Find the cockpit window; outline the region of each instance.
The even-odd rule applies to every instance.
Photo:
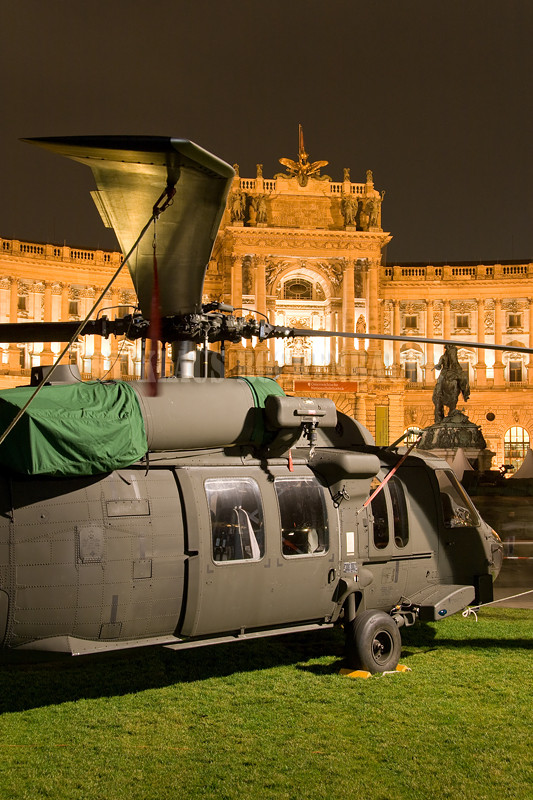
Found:
[[[458,481],[454,473],[448,470],[436,470],[436,476],[439,484],[441,500],[445,526],[450,528],[463,527],[477,527],[480,523],[479,516],[470,499]]]
[[[407,544],[409,540],[409,520],[404,489],[401,480],[394,475],[388,482],[393,514],[394,536],[395,545],[400,548],[404,548]]]
[[[386,548],[389,542],[389,522],[387,504],[385,492],[385,486],[375,496],[371,502],[371,509],[373,520],[373,536],[374,544],[377,549],[382,549]],[[370,490],[372,494],[377,489],[381,482],[376,477],[371,482]]]
[[[209,479],[205,481],[205,487],[211,519],[212,543],[212,559],[217,562],[249,560],[258,561],[263,557],[265,549],[263,514],[260,492],[256,482],[251,479]]]
[[[324,500],[321,486],[315,478],[280,478],[275,480],[275,489],[279,503],[282,538],[282,553],[286,556],[292,556],[324,553],[328,548],[328,533]]]

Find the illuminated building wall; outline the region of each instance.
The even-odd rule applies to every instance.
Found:
[[[242,310],[238,314],[257,311],[273,324],[320,330],[378,332],[533,346],[533,263],[439,264],[382,265],[382,250],[391,238],[381,227],[382,194],[376,190],[370,170],[361,183],[352,182],[347,168],[340,183],[318,171],[305,173],[313,164],[300,160],[285,172],[265,179],[259,164],[254,179],[236,176],[206,276],[204,300],[220,300]],[[276,378],[288,393],[331,396],[340,409],[357,417],[385,444],[395,440],[409,427],[423,427],[433,422],[432,390],[437,376],[433,368],[442,353],[441,346],[348,340],[339,337],[253,342],[227,346],[226,363],[228,375],[262,373]],[[0,321],[81,319],[120,263],[120,254],[0,239]],[[468,404],[457,404],[482,429],[489,448],[496,452],[494,466],[513,459],[517,463],[533,432],[533,415],[527,400],[533,386],[533,361],[508,351],[498,354],[466,346],[459,348],[459,360],[468,371],[472,391]],[[84,378],[107,376],[132,380],[141,375],[141,343],[89,337],[72,346],[68,359],[77,364]],[[0,387],[18,385],[34,365],[50,363],[60,349],[59,343],[25,345],[0,343]],[[136,301],[126,268],[101,305],[112,318]]]

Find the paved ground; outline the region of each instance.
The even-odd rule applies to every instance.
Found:
[[[497,604],[497,606],[533,609],[533,560],[517,560],[505,559],[502,570],[494,586],[494,597],[498,600],[516,595],[521,594],[522,596],[507,600]],[[527,594],[522,593],[532,590]]]
[[[508,587],[501,587],[495,586],[494,593],[495,600],[503,600],[495,604],[495,607],[518,608],[522,608],[533,609],[533,590],[527,594],[517,597],[512,597],[514,595],[527,591],[527,589],[523,587],[517,587],[516,590],[512,590]],[[513,599],[504,599],[510,597]]]

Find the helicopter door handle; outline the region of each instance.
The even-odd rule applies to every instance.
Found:
[[[336,576],[336,570],[333,568],[329,570],[328,575],[328,584],[330,584],[335,580]]]

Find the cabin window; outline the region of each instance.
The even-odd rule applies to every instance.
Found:
[[[279,504],[281,528],[282,552],[285,556],[293,556],[324,553],[328,547],[328,538],[327,517],[322,488],[315,478],[280,478],[275,480],[275,489]]]
[[[387,503],[384,488],[379,491],[371,502],[371,509],[373,520],[373,536],[374,544],[377,549],[384,549],[389,544],[389,525]],[[377,489],[381,482],[375,477],[371,483],[371,494]]]
[[[439,484],[441,501],[444,519],[444,525],[449,528],[464,527],[474,527],[480,524],[479,517],[468,496],[458,481],[454,473],[447,470],[436,470],[435,473]]]
[[[264,555],[265,543],[263,513],[260,491],[256,482],[251,479],[225,479],[206,479],[205,487],[211,519],[212,547],[212,557],[215,562],[238,561],[259,561]]]
[[[394,541],[396,546],[403,549],[407,544],[409,540],[409,528],[407,506],[403,484],[397,477],[393,476],[388,482],[392,508],[394,531]]]

